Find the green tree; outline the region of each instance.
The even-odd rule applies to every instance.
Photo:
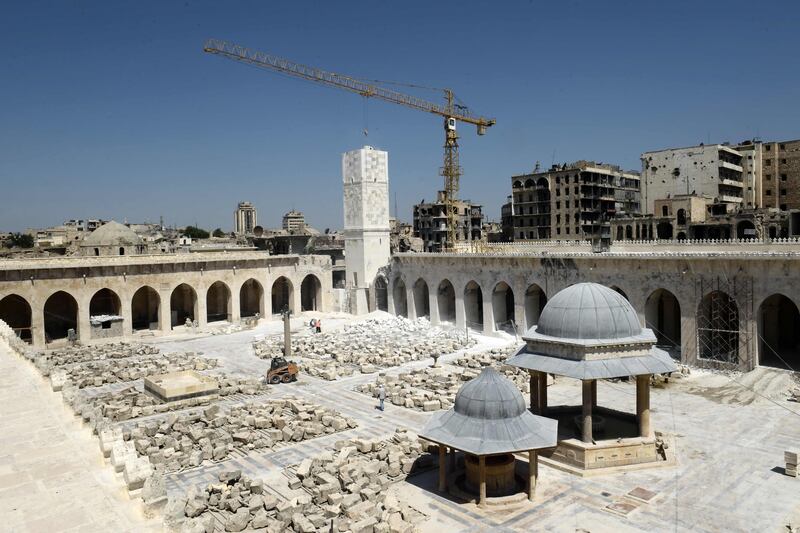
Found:
[[[220,229],[222,228],[216,228],[212,233],[213,237],[218,237],[216,238],[224,237],[225,235],[225,233]]]
[[[183,233],[184,235],[193,239],[206,239],[210,236],[209,232],[200,228],[191,225],[184,228]]]
[[[6,246],[10,248],[32,248],[34,245],[34,239],[32,235],[19,233],[13,233],[7,241]]]

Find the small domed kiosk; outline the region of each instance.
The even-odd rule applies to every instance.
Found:
[[[445,451],[450,448],[452,470],[456,464],[455,455],[459,449],[465,454],[463,475],[459,476],[455,471],[450,472],[450,483],[459,484],[467,493],[478,494],[478,505],[486,505],[487,496],[507,496],[521,489],[527,490],[529,500],[533,498],[538,468],[537,450],[555,447],[557,439],[557,421],[528,412],[523,396],[514,384],[491,367],[485,367],[478,376],[463,385],[457,393],[453,408],[430,419],[419,435],[425,439],[439,445],[439,491],[447,491],[448,477]],[[515,473],[516,460],[513,454],[519,452],[529,452],[528,480],[520,480]]]
[[[660,460],[650,421],[649,381],[652,375],[672,372],[678,370],[668,353],[655,347],[656,337],[650,329],[642,328],[635,310],[623,296],[608,287],[593,283],[578,283],[558,292],[546,305],[541,314],[538,324],[530,328],[522,337],[527,343],[506,363],[530,371],[531,395],[531,408],[536,413],[557,419],[560,423],[558,446],[549,458],[576,472],[654,463]],[[597,406],[597,379],[636,377],[636,415]],[[568,406],[548,407],[547,402],[547,374],[582,380],[582,405],[578,407]]]

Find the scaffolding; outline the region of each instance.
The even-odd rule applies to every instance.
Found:
[[[719,363],[738,365],[750,356],[750,334],[748,324],[751,324],[753,314],[752,277],[729,278],[723,274],[710,279],[701,277],[696,283],[696,293],[700,302],[697,314],[697,349],[699,358]]]

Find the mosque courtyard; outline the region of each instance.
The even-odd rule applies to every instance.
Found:
[[[652,428],[663,433],[676,464],[581,478],[541,462],[534,502],[482,508],[437,491],[436,461],[418,461],[420,467],[388,484],[387,497],[404,510],[401,530],[438,531],[781,531],[800,526],[799,480],[783,474],[784,451],[794,449],[800,441],[800,405],[787,399],[797,384],[791,373],[761,368],[747,374],[724,374],[693,369],[651,389]],[[253,391],[231,394],[194,407],[112,421],[110,426],[131,430],[137,423],[157,421],[214,406],[227,409],[255,401],[285,399],[331,413],[353,423],[320,435],[266,447],[239,447],[223,458],[193,466],[166,469],[165,484],[169,498],[183,499],[196,487],[216,483],[221,473],[239,469],[244,476],[264,482],[265,491],[282,503],[307,493],[295,483],[305,460],[335,449],[337,441],[390,439],[400,427],[417,433],[437,410],[449,407],[445,387],[455,388],[466,366],[457,362],[510,348],[521,343],[509,335],[485,336],[472,332],[464,346],[438,358],[436,370],[430,357],[409,356],[409,361],[379,369],[356,361],[325,379],[305,370],[326,364],[327,358],[293,357],[302,367],[298,380]],[[154,531],[187,528],[190,520],[165,525],[160,513],[145,514],[138,490],[127,492],[125,479],[103,455],[89,425],[74,413],[35,366],[0,341],[0,422],[4,430],[0,440],[0,507],[5,531]],[[217,365],[200,371],[206,375],[248,378],[263,375],[269,367],[267,344],[283,329],[276,319],[242,331],[226,326],[203,332],[188,331],[169,337],[142,337],[133,342],[158,348],[161,354],[187,354],[216,359]],[[607,380],[598,382],[598,403],[614,409],[635,413],[636,391],[634,380]],[[379,379],[413,382],[421,402],[387,401],[383,412],[368,387]],[[581,384],[575,380],[558,377],[548,388],[549,405],[580,405]],[[365,318],[318,313],[330,338],[355,332]],[[107,382],[81,388],[86,397],[119,390],[136,380]],[[415,323],[414,335],[424,336],[433,329],[431,342],[459,343],[421,319]],[[313,338],[307,324],[310,316],[300,315],[291,324],[301,353],[306,339]],[[375,312],[368,320],[394,325],[403,320]],[[224,519],[216,515],[218,531],[225,530]],[[89,363],[77,362],[65,367],[87,368]]]

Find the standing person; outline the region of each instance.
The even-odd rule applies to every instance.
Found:
[[[321,333],[321,319],[317,319],[316,322],[316,331],[317,333]]]
[[[313,317],[310,321],[309,325],[312,333],[314,333],[316,330],[316,321]]]
[[[378,395],[379,401],[379,409],[384,412],[384,404],[386,396],[386,392],[383,384],[382,383],[379,387]]]

